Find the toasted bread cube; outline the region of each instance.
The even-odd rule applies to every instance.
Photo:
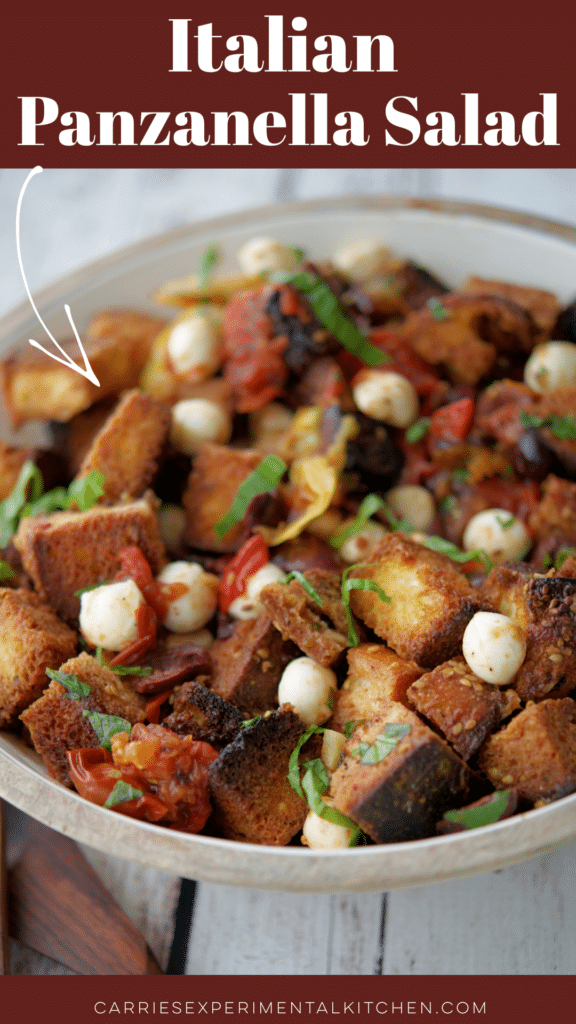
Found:
[[[469,277],[465,283],[463,289],[464,293],[482,296],[493,295],[510,300],[529,312],[538,326],[540,332],[538,340],[545,340],[550,337],[561,310],[560,304],[555,294],[544,290],[493,280],[488,280],[476,277]]]
[[[284,669],[289,662],[300,656],[300,651],[291,641],[285,640],[266,616],[262,615],[255,619],[238,622],[232,635],[228,639],[214,641],[209,652],[212,665],[211,689],[251,717],[276,708],[278,704],[277,694],[279,682]]]
[[[204,676],[187,682],[176,688],[171,713],[162,721],[162,725],[180,735],[192,735],[194,740],[206,742],[218,748],[226,745],[234,739],[241,727],[244,717],[238,708],[208,688],[209,678]]]
[[[60,512],[44,516],[26,517],[21,522],[13,541],[21,556],[24,568],[32,579],[39,594],[67,621],[76,624],[81,604],[75,592],[111,580],[120,567],[116,554],[124,547],[134,545],[140,548],[156,575],[166,562],[164,546],[161,540],[156,515],[146,499],[135,502],[110,508],[97,506],[85,512]]]
[[[84,343],[84,347],[91,366],[100,384],[100,388],[77,372],[59,363],[37,349],[27,346],[5,357],[0,363],[0,382],[7,410],[14,429],[29,420],[53,420],[66,423],[75,415],[98,401],[136,385],[153,340],[166,321],[130,310],[113,310],[99,312],[90,323]],[[74,361],[82,363],[76,339],[63,342],[62,347]]]
[[[383,601],[376,592],[353,590],[350,596],[352,610],[403,658],[415,661],[424,668],[432,668],[461,652],[462,639],[466,626],[474,614],[483,607],[478,592],[448,558],[410,540],[400,533],[390,533],[378,544],[365,564],[350,575],[374,580],[389,598],[390,602]]]
[[[210,767],[210,789],[214,811],[212,821],[219,833],[226,838],[265,845],[285,845],[302,828],[308,809],[305,801],[292,790],[287,778],[290,757],[306,727],[300,719],[289,707],[285,706],[261,718],[251,726],[242,729],[234,741],[224,749]],[[301,760],[302,764],[309,756],[318,756],[320,745],[316,736],[305,746]]]
[[[120,717],[133,724],[144,720],[144,699],[133,692],[123,680],[109,668],[84,652],[61,665],[61,671],[75,676],[90,687],[90,695],[80,699],[71,698],[64,687],[53,680],[46,691],[20,716],[30,733],[35,749],[42,757],[50,775],[71,788],[66,751],[89,747],[100,747],[100,742],[90,722],[82,713],[86,709]]]
[[[332,776],[329,793],[332,804],[358,824],[361,829],[377,843],[393,842],[420,838],[434,834],[436,822],[449,807],[462,803],[468,790],[471,777],[468,768],[452,749],[414,714],[402,705],[391,702],[386,712],[367,723],[359,725],[344,746],[344,758]],[[361,764],[359,750],[361,742],[372,746],[388,724],[409,725],[409,730],[378,763]]]
[[[221,541],[216,535],[215,527],[228,511],[233,503],[240,485],[256,468],[263,459],[258,451],[236,449],[206,441],[201,446],[193,467],[183,499],[183,504],[187,514],[186,540],[193,547],[203,550],[226,552],[237,551],[244,538],[242,523],[233,526]]]
[[[31,703],[37,699],[48,684],[45,668],[56,668],[75,653],[77,642],[76,634],[60,620],[51,608],[33,591],[1,587],[0,592],[0,728],[16,727],[19,714]]]
[[[348,676],[336,696],[336,702],[333,716],[329,726],[342,732],[348,721],[369,720],[382,714],[391,702],[406,704],[406,694],[410,686],[423,675],[423,670],[414,662],[405,660],[383,644],[362,644],[358,647],[350,648],[347,655],[349,668]]]
[[[472,756],[502,719],[520,707],[520,699],[514,690],[501,691],[497,686],[488,684],[479,679],[469,668],[463,657],[457,657],[439,666],[416,681],[407,692],[407,698],[417,711],[437,727],[466,762]]]
[[[568,541],[563,546],[568,546],[576,540],[576,483],[549,473],[542,485],[542,497],[536,511],[530,518],[530,526],[535,532],[536,540],[545,540],[553,531],[558,533]],[[574,445],[574,441],[565,443]]]
[[[303,574],[321,599],[321,606],[312,598],[297,580],[291,580],[289,584],[273,584],[264,588],[260,595],[260,600],[275,626],[285,638],[289,638],[308,656],[324,666],[331,666],[349,645],[346,616],[341,594],[338,575],[322,570],[309,570]],[[328,626],[326,619],[333,624]]]
[[[512,566],[504,565],[492,570],[483,584],[482,591],[497,611],[516,620],[525,633],[527,644],[526,657],[513,684],[522,701],[539,700],[554,689],[554,696],[564,696],[573,689],[576,670],[576,580],[559,576],[549,577],[531,572],[529,567],[521,565]]]
[[[112,503],[126,496],[134,498],[141,496],[149,485],[158,469],[158,460],[167,437],[170,423],[170,413],[167,407],[139,390],[132,390],[125,395],[100,429],[83,461],[78,474],[80,480],[96,470],[104,475],[102,503]]]
[[[533,802],[555,800],[576,790],[576,702],[569,698],[555,700],[549,699],[525,708],[502,730],[494,734],[486,741],[479,754],[479,766],[486,772],[496,789],[503,789],[512,786],[517,787],[520,797]]]
[[[67,477],[72,478],[77,474],[97,435],[109,417],[115,405],[115,398],[108,398],[73,417],[67,427],[66,439],[65,444],[66,452]]]

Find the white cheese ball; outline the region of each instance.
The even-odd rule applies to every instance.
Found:
[[[268,272],[283,271],[289,272],[297,270],[300,265],[293,248],[268,237],[258,237],[250,240],[243,245],[237,254],[239,264],[243,272],[249,276],[257,276]]]
[[[396,427],[405,428],[415,421],[419,413],[419,399],[415,388],[407,378],[393,371],[363,370],[352,380],[352,393],[354,401],[359,410],[369,417]]]
[[[370,556],[377,543],[383,539],[387,532],[383,525],[370,519],[363,528],[344,542],[339,551],[341,558],[349,564],[353,564]]]
[[[224,444],[230,439],[232,432],[232,419],[222,406],[214,402],[200,398],[180,400],[173,406],[171,416],[170,441],[177,450],[183,454],[192,457],[197,454],[203,442],[208,441]]]
[[[432,524],[435,513],[435,502],[430,492],[424,487],[417,485],[401,485],[390,490],[386,495],[386,499],[390,507],[397,518],[407,518],[416,529],[426,532]]]
[[[307,846],[314,850],[331,850],[347,848],[351,837],[351,829],[341,825],[335,824],[318,815],[313,811],[309,811],[303,826],[303,837]]]
[[[163,622],[167,629],[175,633],[188,633],[201,629],[214,615],[217,605],[218,578],[214,575],[206,572],[196,563],[177,561],[168,564],[157,577],[158,582],[165,584],[183,584],[186,588],[186,592],[168,603],[168,610]]]
[[[379,242],[372,239],[358,239],[339,248],[332,256],[332,264],[342,273],[356,282],[363,282],[380,274],[390,262],[392,258],[390,251]]]
[[[212,376],[221,365],[221,340],[218,314],[210,309],[180,319],[172,326],[167,343],[167,355],[176,373],[184,375],[189,382],[196,383],[202,382]]]
[[[128,579],[123,581],[107,584],[81,594],[79,625],[84,638],[92,647],[102,647],[108,650],[118,652],[138,638],[138,632],[136,614],[138,610],[146,601],[134,580]]]
[[[337,688],[337,682],[335,674],[332,670],[307,657],[302,657],[294,660],[287,665],[282,675],[278,690],[278,700],[280,705],[288,703],[292,705],[295,711],[307,725],[320,725],[331,716]]]
[[[253,574],[247,578],[245,590],[243,594],[233,600],[228,609],[228,614],[235,619],[242,620],[253,619],[264,613],[264,607],[259,602],[260,592],[267,586],[285,579],[286,573],[274,563],[268,562]]]
[[[524,374],[524,381],[534,391],[543,394],[562,386],[576,384],[576,344],[560,341],[549,341],[535,347],[525,365]]]
[[[483,510],[471,518],[466,527],[463,536],[463,547],[465,551],[484,550],[495,564],[507,561],[517,561],[525,554],[530,541],[530,536],[524,524],[507,510],[498,508]]]
[[[486,682],[498,685],[508,684],[517,673],[523,663],[526,653],[526,641],[524,633],[517,622],[503,614],[482,611],[475,614],[466,628],[463,638],[463,655],[470,669],[480,678]]]

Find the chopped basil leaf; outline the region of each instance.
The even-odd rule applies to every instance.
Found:
[[[43,480],[40,471],[32,461],[27,460],[22,466],[17,480],[10,494],[0,504],[0,547],[5,547],[17,529],[20,516],[27,500],[36,501],[42,493],[43,487]]]
[[[438,508],[442,515],[452,516],[455,512],[457,507],[457,499],[452,495],[446,495],[438,504]]]
[[[465,482],[469,480],[470,474],[469,470],[465,468],[455,468],[452,473],[453,478],[461,481]]]
[[[74,593],[74,596],[81,598],[83,594],[94,590],[106,585],[110,581],[103,581],[84,588],[80,589]]]
[[[388,504],[383,499],[381,507],[392,531],[400,531],[406,533],[410,533],[416,531],[412,521],[405,517],[397,518]]]
[[[332,823],[352,830],[351,841],[354,836],[354,843],[349,841],[349,845],[354,845],[358,842],[358,838],[355,834],[358,827],[356,823],[335,808],[329,806],[323,799],[323,795],[329,787],[329,774],[321,759],[316,759],[305,764],[305,771],[302,781],[302,787],[309,806],[317,815]]]
[[[344,729],[346,737],[350,739],[353,733],[358,726],[366,721],[366,719],[350,719],[344,723]]]
[[[511,791],[507,789],[493,794],[489,801],[477,807],[471,807],[448,811],[444,814],[443,818],[450,822],[463,825],[466,830],[491,824],[499,820],[506,812],[508,805]]]
[[[119,804],[143,797],[143,791],[134,788],[122,780],[119,780],[116,784],[106,800],[103,806],[110,809]]]
[[[342,577],[341,591],[348,625],[348,639],[351,646],[358,646],[360,642],[359,636],[355,626],[350,604],[350,592],[353,590],[372,591],[376,593],[381,600],[388,603],[392,600],[375,581],[362,578],[355,578],[349,579],[348,575],[351,571],[360,567],[362,563],[356,563],[345,570]]]
[[[106,749],[111,750],[111,745],[110,740],[112,736],[120,732],[125,732],[129,734],[131,730],[131,724],[126,720],[120,717],[104,714],[96,711],[85,709],[83,714],[89,721],[100,742],[100,746]]]
[[[440,300],[436,297],[432,297],[428,300],[427,305],[434,319],[441,321],[449,319],[451,315]]]
[[[246,728],[250,727],[260,720],[260,718],[263,716],[259,715],[252,718],[241,722],[240,725],[241,728]]]
[[[305,250],[299,247],[293,247],[292,251],[296,259],[299,263],[303,263],[307,258],[307,254]]]
[[[54,670],[48,667],[45,674],[52,680],[57,682],[65,688],[69,697],[75,700],[79,700],[89,695],[91,691],[91,687],[79,679],[75,674],[63,672],[60,670]]]
[[[322,601],[318,593],[315,589],[301,572],[296,570],[290,572],[286,575],[285,579],[280,582],[283,584],[287,584],[294,578],[303,588],[310,597],[315,601],[318,606],[322,607]]]
[[[515,520],[514,515],[511,515],[506,521],[501,517],[497,515],[495,518],[503,530],[509,529],[514,524]]]
[[[462,563],[477,559],[482,561],[487,572],[490,572],[493,567],[493,563],[485,551],[481,549],[469,552],[463,552],[454,544],[443,538],[436,536],[428,536],[423,540],[423,544],[431,550],[448,556],[451,560]]]
[[[107,667],[111,669],[115,673],[119,675],[131,675],[141,677],[146,677],[152,674],[153,670],[150,666],[137,666],[115,665],[107,664]]]
[[[334,711],[336,698],[336,694],[335,690],[331,689],[328,691],[327,704],[331,711]]]
[[[11,537],[15,533],[22,518],[77,507],[82,511],[91,509],[103,492],[104,475],[95,469],[84,479],[72,482],[68,488],[58,487],[43,494],[43,480],[41,472],[33,462],[27,461],[23,465],[16,483],[10,495],[0,505],[0,547],[5,547]]]
[[[556,556],[555,564],[555,568],[559,570],[562,566],[568,557],[572,556],[576,556],[576,549],[571,547],[567,547],[559,550]]]
[[[318,275],[303,272],[290,276],[289,283],[306,295],[319,322],[330,331],[346,349],[371,366],[377,366],[391,358],[369,343],[356,325],[345,314],[339,302],[327,284]]]
[[[11,579],[15,577],[16,573],[12,567],[4,560],[0,560],[0,580]]]
[[[543,558],[543,568],[546,570],[550,569],[554,564],[554,562],[550,554],[546,552]],[[559,568],[558,566],[555,567]]]
[[[549,429],[552,434],[560,439],[565,439],[569,440],[576,439],[576,414],[571,413],[564,416],[559,416],[553,413],[543,417],[526,413],[525,410],[520,410],[519,416],[521,424],[527,429],[534,429],[545,428]]]
[[[415,443],[422,439],[428,431],[430,424],[430,417],[422,417],[417,420],[405,430],[405,439],[410,443]]]
[[[93,470],[85,478],[78,480],[73,480],[68,488],[66,508],[72,508],[75,504],[82,511],[86,511],[92,508],[103,494],[105,477],[100,471]]]
[[[330,539],[330,543],[333,547],[340,548],[345,542],[364,528],[376,511],[382,510],[391,529],[409,533],[414,531],[414,525],[405,517],[398,520],[385,500],[375,493],[371,493],[364,498],[353,522],[349,524]]]
[[[411,728],[410,724],[400,723],[388,723],[372,744],[365,742],[360,743],[359,747],[351,751],[352,756],[359,755],[360,763],[366,765],[373,765],[379,763],[390,753],[394,750],[401,738],[402,738],[410,732]]]
[[[289,765],[287,778],[291,787],[295,793],[304,798],[304,794],[301,786],[300,775],[299,757],[301,749],[314,734],[323,735],[326,729],[312,724],[300,737],[289,759]]]
[[[275,455],[268,455],[260,464],[242,483],[230,508],[224,516],[215,526],[215,533],[220,542],[233,527],[242,520],[251,500],[258,495],[274,490],[282,478],[287,469],[286,463]]]
[[[220,259],[220,252],[216,246],[210,245],[205,248],[200,261],[199,270],[199,274],[203,288],[208,289],[210,278],[212,271]]]

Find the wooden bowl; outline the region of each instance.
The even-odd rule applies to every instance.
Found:
[[[470,274],[550,289],[564,302],[572,301],[576,287],[576,229],[542,219],[495,208],[464,203],[363,196],[280,205],[214,219],[150,239],[99,260],[59,280],[35,296],[37,306],[53,333],[69,334],[62,304],[68,303],[80,332],[93,312],[108,306],[133,306],[157,312],[151,296],[162,282],[195,272],[206,244],[216,243],[223,255],[222,270],[233,269],[236,250],[250,237],[266,235],[305,248],[311,259],[327,258],[343,242],[366,236],[380,239],[398,254],[412,257],[455,288]],[[212,882],[265,889],[314,893],[379,891],[455,878],[503,867],[576,839],[576,794],[487,827],[432,839],[330,852],[315,852],[299,847],[271,848],[179,833],[128,818],[85,801],[48,777],[39,757],[14,735],[0,732],[0,796],[51,827],[89,845],[177,875]],[[0,351],[4,351],[31,338],[46,342],[27,302],[0,320]],[[2,436],[26,445],[27,430],[13,436],[4,422]]]

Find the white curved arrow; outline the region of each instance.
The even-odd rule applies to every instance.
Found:
[[[33,176],[43,171],[42,166],[36,166],[29,174],[21,189],[18,201],[16,215],[16,243],[19,265],[28,298],[38,320],[55,346],[64,358],[56,355],[45,348],[33,339],[29,339],[29,343],[51,358],[69,367],[84,376],[99,388],[100,384],[91,366],[71,315],[70,307],[65,303],[64,308],[84,361],[84,368],[77,365],[70,357],[53,336],[42,319],[33,300],[24,272],[21,254],[20,237],[20,219],[22,200],[28,184]]]

